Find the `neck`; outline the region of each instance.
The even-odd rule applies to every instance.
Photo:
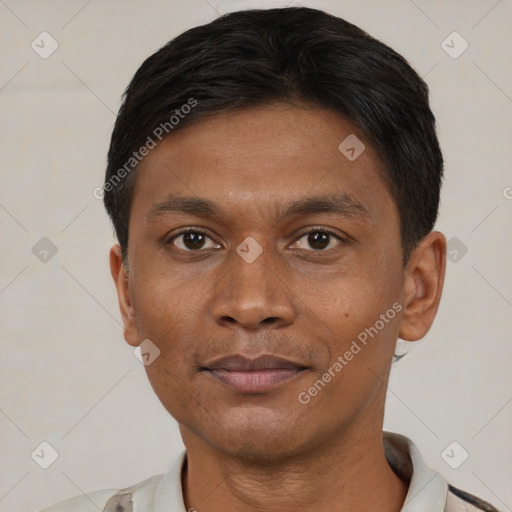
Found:
[[[314,510],[318,512],[346,512],[356,510],[385,510],[391,512],[399,512],[402,508],[409,486],[395,474],[386,460],[382,438],[382,428],[364,430],[354,428],[336,437],[336,440],[278,461],[259,461],[242,459],[213,448],[202,441],[187,443],[187,463],[183,476],[183,494],[187,510],[196,510],[200,512],[223,512],[230,509],[239,512],[252,512],[270,510],[277,512],[288,512],[292,510]]]

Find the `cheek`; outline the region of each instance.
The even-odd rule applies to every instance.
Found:
[[[386,280],[378,279],[383,273],[375,273],[361,271],[337,275],[323,282],[320,286],[309,286],[301,300],[308,304],[320,319],[340,328],[344,327],[343,332],[354,334],[354,329],[361,329],[373,323],[378,319],[380,314],[385,312],[399,295],[399,289]],[[343,334],[338,329],[337,334]]]
[[[350,382],[355,382],[373,380],[371,373],[381,374],[390,361],[394,352],[399,328],[399,315],[402,307],[398,300],[400,293],[399,283],[391,271],[383,272],[381,268],[370,268],[366,273],[363,268],[359,273],[337,279],[332,279],[320,289],[311,289],[307,299],[317,319],[328,333],[327,341],[330,357],[327,367],[321,369],[327,371],[341,356],[342,372]]]
[[[137,328],[141,336],[164,339],[174,331],[179,330],[183,324],[188,324],[202,298],[206,293],[208,288],[204,280],[198,280],[188,275],[182,270],[178,273],[174,268],[168,265],[163,271],[155,265],[145,263],[139,264],[131,286]],[[145,261],[149,262],[151,259],[148,254]]]
[[[329,358],[311,377],[302,391],[310,398],[312,404],[316,404],[317,411],[324,410],[329,417],[336,414],[339,419],[352,417],[371,404],[379,403],[375,399],[383,392],[396,343],[401,305],[395,300],[392,294],[377,290],[373,286],[365,287],[362,282],[354,283],[353,293],[345,293],[333,286],[330,290],[330,299],[321,310],[317,308],[319,319],[326,325],[330,336],[325,340],[328,346]],[[352,289],[348,285],[344,291]]]

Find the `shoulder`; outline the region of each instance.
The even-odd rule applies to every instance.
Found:
[[[155,475],[132,486],[122,489],[111,489],[99,490],[69,499],[48,507],[39,512],[119,512],[132,510],[131,504],[134,497],[137,497],[137,503],[146,506],[151,504],[156,489],[161,479],[162,475]]]
[[[449,484],[448,486],[448,490],[446,506],[446,512],[464,511],[471,512],[476,512],[480,511],[489,512],[501,512],[489,503],[473,495],[455,487]]]
[[[448,483],[444,476],[428,467],[425,463],[413,441],[400,434],[384,431],[383,436],[385,454],[388,462],[397,475],[405,481],[409,481],[409,491],[405,502],[415,499],[415,510],[443,510],[443,512],[501,512],[492,505],[484,500],[458,488]],[[406,505],[403,510],[409,511],[413,509]]]
[[[98,512],[98,509],[102,511],[110,498],[118,492],[118,490],[101,490],[75,497],[50,506],[40,511],[41,512]]]

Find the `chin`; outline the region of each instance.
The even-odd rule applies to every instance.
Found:
[[[223,416],[218,414],[214,421],[209,420],[206,424],[200,425],[196,424],[190,429],[215,449],[223,452],[227,455],[252,461],[269,462],[295,456],[313,447],[315,436],[314,432],[309,432],[296,416],[284,410],[282,415],[276,415],[274,411],[236,411],[230,410]],[[310,428],[313,423],[309,422]]]
[[[295,456],[303,452],[305,447],[300,441],[290,437],[289,433],[267,434],[262,435],[254,432],[247,432],[240,436],[233,437],[226,433],[223,438],[218,440],[215,447],[226,454],[239,459],[245,459],[252,462],[269,463],[276,461],[282,461],[287,458]]]

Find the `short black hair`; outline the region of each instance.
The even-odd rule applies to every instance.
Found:
[[[396,203],[400,218],[400,229],[404,265],[421,239],[432,230],[437,217],[443,169],[443,160],[436,133],[435,118],[430,108],[428,86],[403,57],[353,24],[317,9],[301,7],[254,9],[228,13],[207,24],[190,29],[173,39],[146,60],[137,71],[126,90],[111,138],[104,187],[104,204],[113,224],[125,262],[127,257],[129,217],[138,161],[162,138],[209,115],[277,102],[286,102],[294,105],[305,104],[330,110],[356,125],[380,157],[384,172],[384,179]]]

